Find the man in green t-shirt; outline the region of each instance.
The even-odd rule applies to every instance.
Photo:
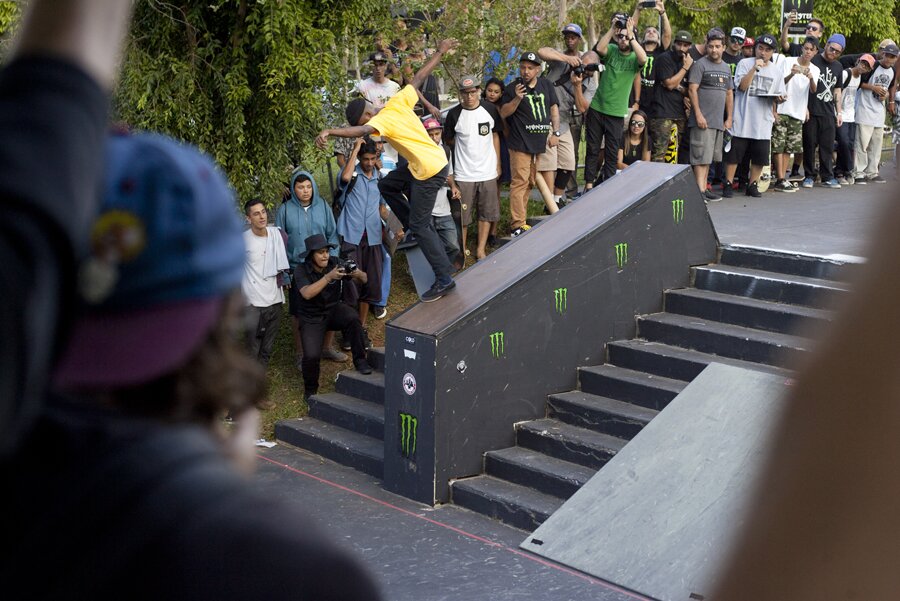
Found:
[[[585,190],[594,186],[602,142],[605,148],[604,163],[598,181],[603,181],[616,173],[617,155],[624,129],[624,121],[629,109],[628,101],[636,75],[646,61],[646,53],[637,41],[633,18],[618,12],[612,19],[610,27],[593,48],[583,58],[585,63],[603,62],[604,68],[597,91],[586,114],[586,137]],[[609,45],[614,38],[615,44]]]

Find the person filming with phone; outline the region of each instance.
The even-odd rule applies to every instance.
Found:
[[[302,370],[305,400],[318,392],[321,354],[326,331],[341,330],[345,340],[350,342],[354,365],[361,374],[370,374],[373,370],[367,362],[363,328],[357,310],[341,301],[344,283],[352,280],[362,285],[367,284],[367,276],[352,260],[341,260],[330,255],[333,246],[321,233],[305,238],[306,259],[295,268],[295,281],[300,294],[299,317],[301,324],[301,341],[303,349]]]

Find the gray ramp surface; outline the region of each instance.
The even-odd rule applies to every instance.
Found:
[[[783,377],[712,363],[632,441],[519,546],[524,549],[638,593],[664,601],[709,598],[717,568],[745,514],[755,482],[766,456],[768,439],[779,416],[788,382]]]

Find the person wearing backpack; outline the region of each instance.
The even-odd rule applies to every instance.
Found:
[[[379,174],[376,164],[377,155],[375,143],[359,137],[341,173],[339,183],[343,189],[340,214],[337,220],[337,231],[341,239],[341,254],[357,263],[359,269],[367,274],[366,283],[360,285],[358,307],[360,321],[365,329],[370,304],[378,304],[382,297],[383,258],[381,245],[382,239],[382,218],[386,219],[387,208],[378,188]],[[366,347],[370,344],[366,333]]]

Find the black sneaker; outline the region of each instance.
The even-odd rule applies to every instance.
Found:
[[[733,183],[730,181],[725,181],[722,188],[722,197],[727,198],[733,198]]]
[[[358,359],[354,361],[354,365],[357,371],[363,375],[367,375],[373,373],[373,369],[365,359]]]
[[[854,183],[856,185],[866,185],[868,182],[865,178],[861,177],[857,178],[855,178]]]
[[[514,229],[511,233],[511,237],[516,237],[522,234],[531,229],[531,226],[527,225]]]
[[[879,175],[869,177],[865,179],[869,183],[879,183],[881,184],[886,183],[887,180],[882,177]]]
[[[456,285],[455,281],[451,281],[449,284],[441,285],[436,281],[429,290],[424,293],[420,299],[424,302],[432,302],[440,299],[448,292],[453,289]]]
[[[376,320],[381,320],[386,318],[388,313],[386,307],[375,306],[373,311],[373,315]]]
[[[498,240],[496,236],[492,234],[490,234],[487,239],[487,245],[492,247],[496,247],[498,243]]]
[[[710,190],[706,190],[704,193],[704,200],[712,202],[717,202],[721,200],[721,197]]]
[[[762,193],[759,191],[757,183],[755,181],[750,184],[747,187],[745,194],[747,196],[758,198],[762,197]]]

